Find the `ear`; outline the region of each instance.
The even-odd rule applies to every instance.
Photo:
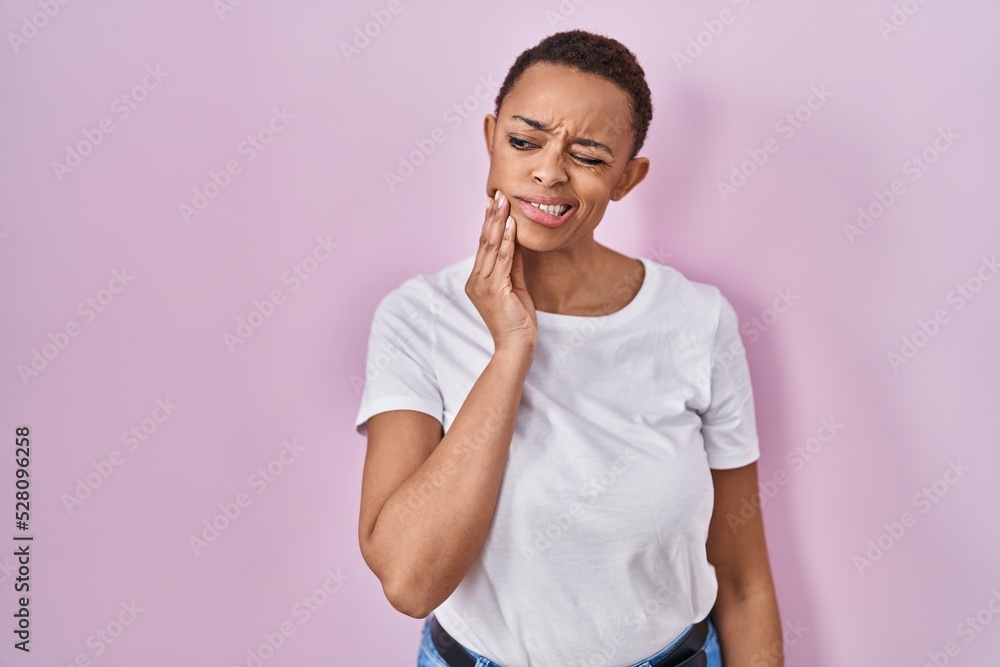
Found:
[[[621,176],[611,192],[610,199],[614,201],[622,199],[626,194],[643,180],[648,173],[650,162],[649,158],[641,157],[635,157],[630,160]]]
[[[496,117],[491,114],[487,114],[484,119],[484,133],[488,155],[492,159],[492,155],[493,137],[496,126]]]

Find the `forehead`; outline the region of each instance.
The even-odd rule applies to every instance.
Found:
[[[629,118],[630,102],[628,95],[614,83],[597,75],[583,72],[568,66],[549,63],[535,63],[527,68],[512,87],[502,103],[501,117],[509,119],[510,114],[518,114],[544,123],[559,131],[566,131],[598,139],[597,134],[612,141],[630,137],[631,129]],[[509,120],[514,123],[524,124],[516,120]]]

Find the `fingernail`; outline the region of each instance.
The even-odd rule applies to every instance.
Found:
[[[514,223],[512,216],[508,216],[505,227],[507,230],[511,229]]]
[[[505,194],[504,196],[501,192],[498,202],[498,207],[502,207],[506,200]]]
[[[499,203],[501,200],[502,194],[499,189],[495,191],[494,200]]]

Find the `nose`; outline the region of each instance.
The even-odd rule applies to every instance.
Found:
[[[535,181],[543,186],[548,187],[564,183],[569,179],[563,163],[564,156],[560,146],[556,142],[552,142],[536,154],[537,159],[532,168],[532,175]]]

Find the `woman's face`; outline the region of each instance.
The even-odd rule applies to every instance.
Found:
[[[542,251],[564,248],[584,239],[592,239],[594,229],[602,218],[609,200],[618,200],[642,180],[648,170],[649,159],[638,157],[629,160],[634,137],[630,121],[630,101],[626,93],[609,80],[565,66],[549,63],[535,63],[525,70],[504,99],[497,118],[487,114],[484,127],[490,160],[486,194],[492,197],[498,188],[510,199],[511,212],[517,223],[517,241],[526,248]],[[572,207],[566,212],[550,208],[548,212],[531,205],[528,200],[544,203],[568,204]]]

